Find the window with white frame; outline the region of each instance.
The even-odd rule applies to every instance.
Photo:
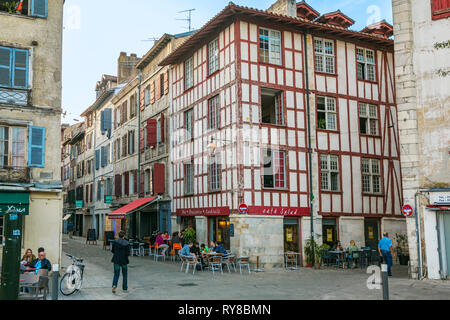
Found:
[[[209,181],[210,191],[216,191],[220,190],[221,186],[221,159],[220,154],[217,154],[210,157],[209,170]]]
[[[263,184],[264,188],[286,188],[285,160],[285,151],[267,149],[263,149]]]
[[[193,86],[193,59],[192,57],[184,62],[184,73],[185,91]]]
[[[339,173],[338,156],[332,155],[326,155],[322,154],[320,157],[321,171],[320,169],[321,185],[321,190],[326,191],[339,191]]]
[[[0,167],[24,168],[27,166],[26,157],[26,129],[19,127],[14,127],[0,126]]]
[[[192,162],[188,163],[185,163],[185,182],[184,180],[185,186],[185,194],[193,194],[194,190],[193,186],[194,176],[194,166]]]
[[[381,193],[381,187],[380,180],[381,182],[380,165],[380,160],[376,159],[372,159],[362,158],[361,161],[362,181],[363,193]]]
[[[208,74],[210,75],[215,72],[219,69],[219,53],[218,38],[216,38],[208,44],[208,63],[209,67],[208,70]]]
[[[216,96],[208,100],[208,128],[211,129],[218,129],[219,127],[219,95]]]
[[[318,96],[317,101],[318,129],[333,130],[337,130],[337,119],[336,106],[336,102],[335,98],[329,97],[324,97]]]
[[[334,41],[330,40],[316,38],[314,41],[315,59],[315,68],[316,72],[322,72],[331,74],[335,74],[335,58],[334,45]]]
[[[359,110],[360,132],[361,134],[372,135],[378,135],[379,130],[378,129],[378,109],[376,105],[369,104],[365,103],[359,103]]]
[[[260,28],[259,31],[259,52],[260,62],[273,64],[280,65],[282,64],[281,51],[281,32],[275,30]]]
[[[359,48],[357,48],[357,61],[358,75],[358,79],[370,81],[376,81],[375,76],[375,64],[374,51],[369,49]]]

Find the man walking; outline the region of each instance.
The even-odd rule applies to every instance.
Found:
[[[392,242],[389,238],[387,232],[383,232],[383,237],[379,242],[378,246],[378,250],[380,255],[388,266],[388,276],[392,276],[391,268],[393,263],[393,257],[395,254],[392,246]]]
[[[125,235],[125,231],[119,231],[119,239],[112,242],[112,250],[113,256],[112,261],[114,264],[114,275],[112,287],[112,293],[116,293],[116,289],[117,287],[120,274],[120,269],[122,269],[122,278],[123,276],[122,284],[123,292],[126,293],[128,292],[127,279],[127,266],[129,263],[130,249],[130,245],[128,241],[124,239]]]

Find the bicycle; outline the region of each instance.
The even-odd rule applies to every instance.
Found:
[[[65,255],[72,259],[72,263],[67,269],[60,281],[60,291],[64,296],[68,296],[80,290],[82,285],[84,271],[85,265],[82,265],[83,259],[77,258],[69,254]]]

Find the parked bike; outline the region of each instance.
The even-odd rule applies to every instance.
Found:
[[[60,284],[60,291],[64,296],[68,296],[80,290],[82,286],[83,277],[85,265],[82,265],[83,259],[75,257],[69,254],[65,254],[72,259],[72,264],[67,268],[65,273],[61,279]]]

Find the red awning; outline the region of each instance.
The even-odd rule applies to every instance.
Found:
[[[450,212],[450,206],[446,205],[428,205],[425,207],[429,210],[434,211],[441,210],[445,211],[449,210]]]
[[[117,219],[121,219],[125,218],[125,215],[132,212],[137,211],[137,209],[150,204],[159,199],[159,197],[151,197],[147,198],[140,198],[116,210],[108,214],[108,218],[112,220]]]

